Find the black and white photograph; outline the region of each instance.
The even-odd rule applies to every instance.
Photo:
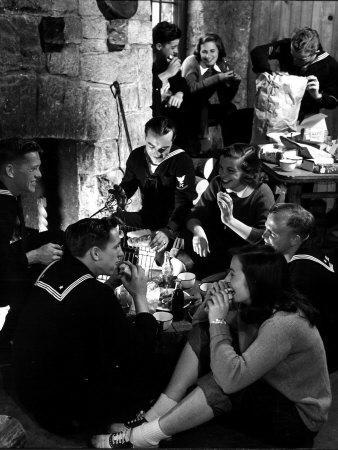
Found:
[[[338,449],[338,1],[261,0],[0,0],[0,448],[76,449],[121,448]]]

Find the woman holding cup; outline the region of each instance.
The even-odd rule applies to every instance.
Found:
[[[229,65],[229,63],[226,59],[226,54],[223,42],[217,34],[212,33],[208,33],[199,38],[194,54],[187,57],[182,64],[182,75],[187,80],[188,93],[185,98],[184,106],[190,141],[194,153],[204,152],[210,149],[210,142],[208,138],[208,127],[211,122],[221,123],[223,142],[225,146],[229,139],[229,130],[226,123],[230,115],[236,110],[236,106],[231,102],[237,93],[241,78]]]
[[[221,414],[225,423],[232,419],[241,428],[259,433],[267,443],[280,447],[311,447],[315,436],[326,420],[331,402],[331,394],[324,347],[321,338],[315,325],[316,313],[312,306],[295,291],[290,290],[288,270],[286,259],[271,248],[256,248],[234,250],[229,273],[226,279],[233,291],[233,302],[236,306],[235,311],[229,311],[229,296],[221,283],[215,284],[194,316],[193,329],[184,348],[168,386],[155,403],[142,417],[138,417],[138,426],[130,422],[126,424],[113,424],[111,430],[120,432],[110,435],[97,435],[92,440],[95,447],[115,447],[119,444],[129,442],[136,447],[158,446],[161,440],[204,423]]]

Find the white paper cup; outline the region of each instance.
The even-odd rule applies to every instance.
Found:
[[[166,331],[171,325],[173,319],[173,315],[171,313],[163,311],[158,311],[153,314],[158,323],[162,326],[163,326],[163,331]]]
[[[206,282],[200,285],[200,291],[201,291],[204,296],[208,290],[212,288],[213,283],[209,282],[210,283]]]
[[[196,277],[194,273],[188,272],[183,272],[179,274],[178,273],[177,280],[181,281],[181,285],[183,289],[188,289],[193,287],[195,283]]]
[[[298,156],[289,156],[291,157],[286,158],[294,162],[296,162],[296,167],[297,167],[301,166],[303,159],[302,157]]]
[[[289,159],[281,159],[279,162],[279,164],[280,168],[284,171],[291,171],[295,169],[296,167],[297,161],[296,161]]]

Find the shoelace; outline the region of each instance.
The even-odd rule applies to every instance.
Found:
[[[132,419],[127,422],[126,425],[128,427],[132,426],[133,424],[138,422],[143,419],[144,419],[144,411],[139,411],[141,412],[138,412],[136,416]]]
[[[127,442],[129,442],[129,436],[127,436],[128,432],[128,430],[126,430],[116,433],[110,434],[109,439],[109,444],[111,448],[113,448],[118,444],[123,444]]]

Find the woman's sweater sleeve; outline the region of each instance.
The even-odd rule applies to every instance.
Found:
[[[184,61],[182,65],[182,76],[186,79],[189,93],[195,93],[201,91],[211,86],[215,86],[220,83],[219,75],[216,74],[204,79],[200,75],[200,70],[198,62],[193,54],[187,57]]]
[[[290,323],[286,320],[274,317],[263,323],[258,332],[258,336],[255,340],[242,355],[237,354],[232,345],[232,341],[229,324],[210,324],[210,345],[211,369],[216,382],[226,394],[234,393],[253,383],[262,377],[282,361],[289,353],[292,346],[292,334],[290,331]]]

